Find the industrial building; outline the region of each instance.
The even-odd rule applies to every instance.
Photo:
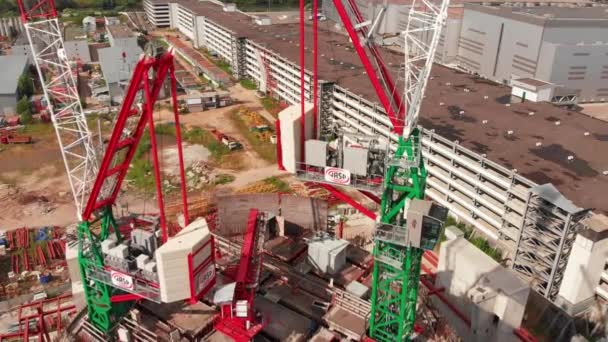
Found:
[[[165,0],[144,0],[143,5],[144,9],[151,24],[157,27],[167,27],[170,25],[169,14],[169,3]]]
[[[427,159],[428,178],[426,194],[489,237],[497,241],[508,258],[516,255],[532,188],[542,183],[553,183],[562,194],[582,208],[594,208],[602,213],[608,210],[602,196],[608,189],[608,179],[602,175],[608,171],[606,156],[598,152],[608,148],[603,137],[608,130],[608,124],[577,113],[559,109],[547,103],[509,103],[510,90],[470,75],[439,66],[434,67],[422,109],[423,154]],[[203,47],[229,61],[234,77],[247,77],[256,81],[261,91],[270,93],[288,104],[299,103],[298,26],[290,24],[260,25],[251,17],[233,8],[206,1],[184,0],[169,4],[171,27],[179,30],[197,47]],[[365,73],[346,36],[333,30],[333,24],[322,21],[319,43],[319,75],[320,79],[319,130],[330,129],[331,122],[338,122],[361,133],[387,135],[391,124],[384,117]],[[398,54],[382,50],[389,67],[396,75],[403,58]],[[577,222],[564,221],[560,232],[570,244],[574,239],[573,232]],[[305,100],[311,101],[311,73],[305,72]],[[559,255],[563,246],[550,243],[545,246]],[[306,26],[307,49],[312,36],[311,28]],[[306,68],[312,65],[312,57],[307,53]],[[566,148],[564,141],[572,142]]]
[[[123,93],[122,89],[126,84],[130,78],[134,67],[143,51],[138,45],[136,36],[128,27],[120,25],[107,25],[106,28],[111,47],[100,49],[98,51],[99,60],[106,84],[109,90],[109,94],[114,102],[119,103]]]
[[[16,106],[19,99],[18,96],[17,86],[19,78],[29,65],[28,59],[21,55],[10,55],[6,56],[0,56],[0,78],[3,82],[0,82],[0,115],[4,115],[15,114]]]
[[[509,84],[514,79],[530,77],[555,84],[563,88],[564,95],[577,94],[579,102],[603,102],[608,100],[608,66],[606,58],[608,51],[608,8],[600,7],[567,8],[547,6],[529,8],[523,7],[503,7],[466,4],[464,8],[457,61],[464,69],[500,83]]]
[[[605,57],[608,50],[608,16],[606,7],[600,7],[588,1],[498,1],[489,5],[480,1],[460,1],[451,3],[448,12],[448,17],[440,37],[436,58],[439,63],[456,65],[467,71],[509,86],[514,80],[522,78],[533,78],[552,84],[555,89],[548,101],[560,104],[570,104],[578,102],[608,102],[606,83],[608,66]],[[389,2],[378,27],[384,45],[400,44],[399,33],[403,29],[409,7],[407,4]],[[373,20],[381,11],[384,2],[362,0],[357,2],[366,20]],[[340,22],[332,1],[324,1],[323,13],[332,20]]]

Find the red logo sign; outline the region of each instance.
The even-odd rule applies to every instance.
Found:
[[[111,271],[111,280],[113,284],[121,288],[127,289],[129,290],[133,290],[134,288],[133,278],[130,276],[119,272],[113,271]]]
[[[344,169],[332,167],[326,167],[324,172],[325,180],[333,183],[345,185],[350,184],[351,176],[350,172]]]

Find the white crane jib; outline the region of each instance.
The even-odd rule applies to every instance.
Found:
[[[96,153],[78,92],[76,80],[77,74],[73,74],[64,46],[61,27],[52,0],[41,6],[34,6],[31,10],[25,9],[24,4],[20,1],[20,10],[26,33],[32,50],[32,54],[48,106],[47,109],[55,129],[77,212],[77,217],[80,221],[82,212],[88,198],[89,191],[97,170],[97,160]]]

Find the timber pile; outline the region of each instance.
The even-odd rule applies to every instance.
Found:
[[[241,194],[267,193],[275,193],[279,192],[278,188],[274,184],[263,181],[259,181],[246,186],[237,190],[236,193]]]
[[[215,204],[210,197],[203,196],[193,199],[189,198],[188,205],[188,212],[191,220],[200,217],[206,216],[215,211]],[[177,198],[167,203],[169,204],[165,205],[165,212],[166,216],[169,221],[174,222],[177,220],[178,215],[181,215],[183,210],[182,202],[181,198]]]

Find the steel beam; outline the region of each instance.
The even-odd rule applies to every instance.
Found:
[[[350,196],[342,192],[336,188],[328,184],[324,183],[316,183],[320,186],[324,188],[337,197],[343,201],[349,204],[363,214],[373,220],[377,220],[377,216],[375,213],[356,201]]]

